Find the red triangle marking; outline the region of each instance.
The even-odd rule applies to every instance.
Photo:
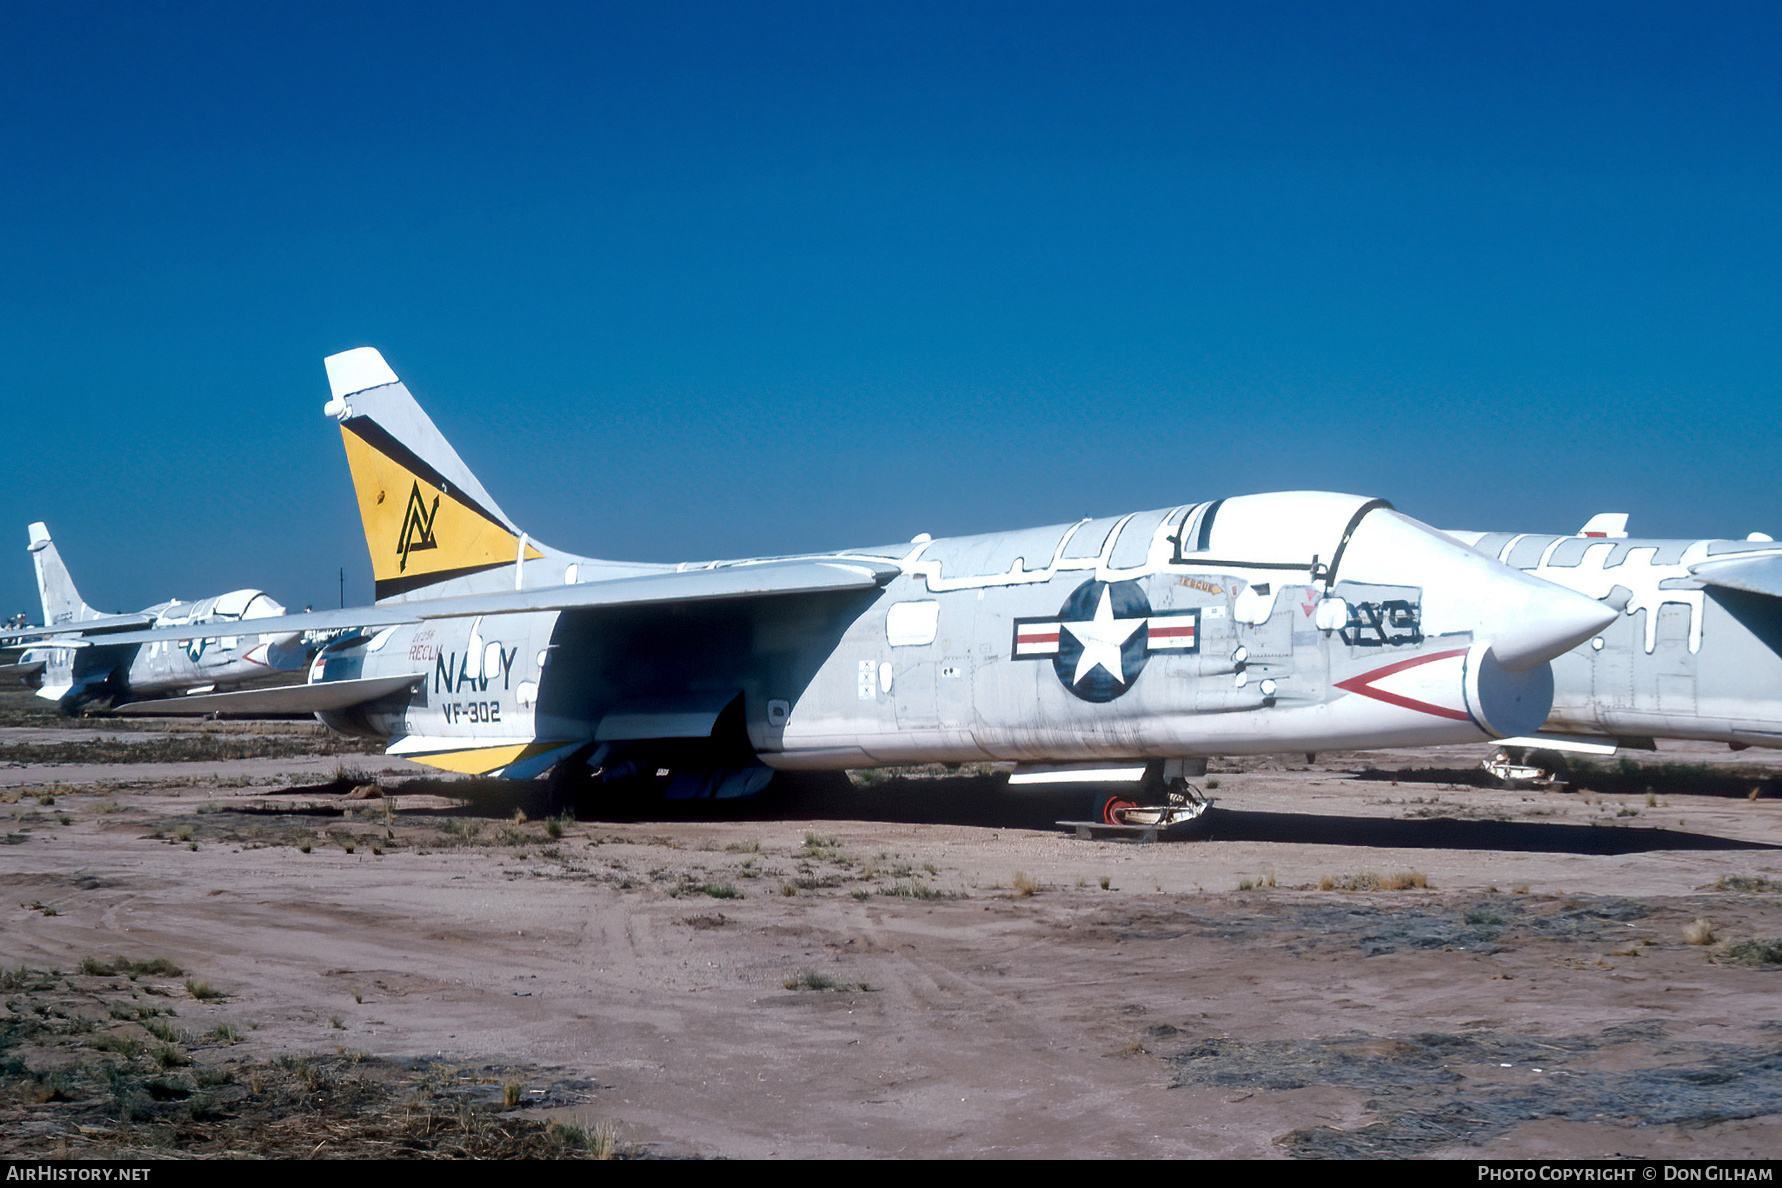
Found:
[[[1432,655],[1405,660],[1367,672],[1337,683],[1335,687],[1393,705],[1452,720],[1470,721],[1469,714],[1391,692],[1375,687],[1375,682],[1401,671],[1420,665],[1434,662],[1465,654],[1466,649],[1454,649]]]

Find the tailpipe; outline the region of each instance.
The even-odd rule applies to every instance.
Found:
[[[1538,661],[1519,671],[1509,669],[1497,654],[1495,644],[1475,643],[1466,655],[1462,688],[1467,713],[1487,734],[1496,737],[1513,737],[1536,732],[1550,713],[1554,690],[1554,681],[1550,665]]]

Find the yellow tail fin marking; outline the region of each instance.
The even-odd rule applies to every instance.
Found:
[[[373,565],[374,580],[383,583],[440,575],[441,579],[458,573],[514,563],[520,543],[515,535],[453,489],[444,490],[388,456],[343,426],[342,434]],[[524,559],[538,559],[544,555],[528,544]]]

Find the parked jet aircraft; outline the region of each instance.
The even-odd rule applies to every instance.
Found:
[[[359,628],[317,655],[307,688],[176,698],[162,704],[171,713],[309,708],[334,729],[389,739],[389,752],[449,770],[527,778],[551,769],[604,782],[668,771],[670,793],[736,795],[759,789],[775,770],[852,768],[926,761],[1016,760],[1016,780],[1137,779],[1148,792],[1109,798],[1107,819],[1150,822],[1181,809],[1181,777],[1195,757],[1479,740],[1528,732],[1546,718],[1552,697],[1549,661],[1613,620],[1608,607],[1488,560],[1378,500],[1316,492],[1243,496],[1031,530],[798,556],[677,565],[627,564],[576,556],[536,543],[501,510],[375,350],[366,347],[328,358],[329,416],[339,422],[373,564],[377,606],[293,616],[264,625],[269,630]],[[123,633],[125,643],[204,637],[218,627]]]
[[[1652,749],[1656,738],[1719,741],[1740,749],[1747,746],[1782,747],[1782,546],[1758,534],[1746,540],[1627,539],[1625,514],[1595,516],[1577,536],[1459,532],[1450,534],[1503,563],[1597,599],[1617,613],[1614,621],[1553,663],[1555,686],[1552,712],[1539,736],[1506,740],[1511,747],[1607,754],[1619,746]],[[1522,765],[1520,753],[1510,752],[1488,765],[1502,774]],[[1550,758],[1519,774],[1537,777]]]
[[[6,650],[22,653],[18,664],[6,666],[18,675],[41,679],[38,696],[57,702],[59,711],[71,714],[97,698],[119,705],[148,696],[190,692],[243,684],[275,673],[302,670],[314,650],[304,645],[301,632],[272,635],[250,634],[235,627],[243,622],[284,615],[284,608],[258,590],[239,590],[189,603],[170,600],[134,614],[106,615],[92,609],[81,598],[44,523],[32,523],[28,532],[46,625],[13,633]],[[218,624],[231,634],[182,640],[162,639],[144,644],[119,643],[115,633],[147,627],[173,628],[196,624]]]
[[[0,656],[10,656],[11,660],[0,663],[0,682],[18,681],[31,686],[39,685],[46,663],[42,653],[30,651],[26,640],[15,641],[12,636],[0,635]],[[18,630],[28,629],[28,625],[19,623]]]

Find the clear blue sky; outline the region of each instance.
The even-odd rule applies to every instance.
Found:
[[[0,478],[0,613],[36,608],[23,528],[46,519],[90,602],[108,611],[256,585],[290,605],[333,605],[343,564],[349,602],[369,599],[369,572],[337,432],[323,417],[326,353],[378,346],[521,527],[558,547],[616,558],[682,559],[806,550],[1026,526],[1259,490],[1318,487],[1381,496],[1438,526],[1571,531],[1595,511],[1626,510],[1645,534],[1780,536],[1782,9],[1773,4],[963,3],[94,4],[10,4],[0,45],[0,281],[8,464]]]

